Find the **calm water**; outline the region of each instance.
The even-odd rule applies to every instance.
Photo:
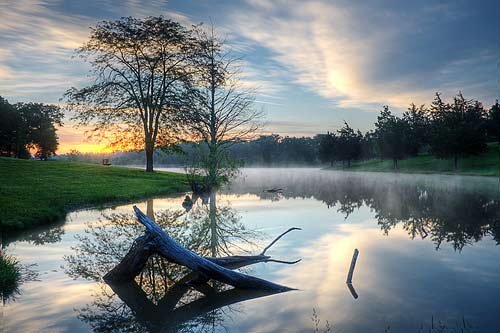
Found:
[[[500,332],[500,208],[499,180],[488,178],[347,173],[306,169],[246,169],[241,177],[230,187],[211,197],[197,199],[193,207],[187,211],[182,205],[185,194],[136,203],[139,208],[151,215],[176,239],[200,254],[223,256],[230,254],[258,253],[276,236],[291,227],[303,228],[286,235],[267,252],[275,258],[283,260],[303,259],[298,264],[262,263],[244,268],[244,272],[298,289],[290,292],[266,296],[234,291],[214,283],[210,297],[188,288],[172,288],[173,283],[187,273],[184,269],[152,258],[145,271],[133,285],[112,288],[101,281],[100,277],[115,265],[142,231],[132,215],[131,204],[100,210],[87,210],[71,213],[63,223],[21,235],[3,235],[7,253],[18,257],[25,265],[36,264],[31,270],[38,272],[37,280],[22,284],[19,291],[5,302],[0,324],[2,332],[177,332],[321,332],[327,330],[327,320],[333,332]],[[354,248],[360,250],[351,290],[345,283]],[[263,190],[282,187],[282,193],[268,193]]]

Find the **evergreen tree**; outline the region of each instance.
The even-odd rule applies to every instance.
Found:
[[[429,125],[429,119],[427,115],[427,111],[424,105],[418,107],[412,103],[408,109],[403,115],[403,120],[407,123],[408,127],[408,132],[406,136],[408,145],[408,153],[412,156],[417,156],[428,143]]]
[[[334,152],[337,139],[335,133],[329,132],[320,136],[319,150],[318,153],[320,161],[324,163],[329,163],[332,167],[335,160],[335,154]]]
[[[359,129],[356,133],[345,121],[345,125],[338,132],[337,140],[334,146],[334,155],[335,153],[340,161],[347,162],[347,167],[350,167],[352,160],[357,160],[361,156],[362,142],[363,137]]]
[[[498,143],[500,146],[500,105],[498,101],[498,99],[496,102],[491,108],[488,115],[488,131],[489,133]]]
[[[394,169],[398,168],[397,161],[404,158],[409,154],[408,134],[410,126],[402,119],[393,115],[387,106],[384,107],[377,119],[376,128],[376,132],[378,147],[383,158],[389,158],[393,160],[393,165]]]
[[[458,162],[460,157],[477,154],[485,150],[486,146],[486,139],[485,112],[481,103],[473,100],[466,100],[462,94],[460,93],[455,97],[452,104],[445,103],[441,98],[440,94],[436,92],[436,97],[431,106],[432,123],[431,132],[431,149],[433,154],[440,158],[453,158],[454,162],[454,168],[458,169]]]

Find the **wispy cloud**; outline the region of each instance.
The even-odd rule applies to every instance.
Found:
[[[0,53],[1,64],[4,74],[0,83],[0,92],[17,100],[33,99],[50,102],[56,101],[69,86],[85,77],[86,67],[72,60],[73,51],[87,38],[89,25],[95,20],[79,16],[67,16],[61,15],[49,7],[50,1],[25,0],[9,1],[0,6],[1,17],[0,22],[0,49],[10,51]]]
[[[455,50],[458,39],[441,39],[443,32],[438,33],[434,41],[425,25],[435,24],[434,18],[452,23],[467,16],[450,4],[439,6],[424,4],[418,8],[401,9],[370,2],[366,6],[342,1],[273,1],[248,0],[249,9],[234,14],[233,25],[240,35],[271,50],[273,59],[293,75],[294,82],[304,86],[321,96],[334,100],[339,107],[361,107],[373,104],[387,104],[403,107],[412,102],[429,101],[435,91],[448,87],[447,77],[439,73],[460,60],[463,66],[462,90],[472,85],[466,74],[476,69],[466,65],[477,56],[477,52],[443,52],[447,50]]]

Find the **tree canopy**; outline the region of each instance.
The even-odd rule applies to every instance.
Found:
[[[384,106],[384,107],[377,119],[377,121],[375,125],[376,129],[375,131],[381,155],[383,157],[392,159],[394,164],[394,169],[397,169],[397,161],[406,157],[409,153],[409,141],[408,139],[409,127],[405,120],[392,114],[388,106]]]
[[[166,146],[178,140],[182,128],[177,116],[182,107],[190,81],[190,75],[193,70],[193,58],[198,49],[193,41],[192,32],[178,23],[160,16],[141,19],[128,17],[113,21],[103,21],[93,28],[89,39],[78,51],[79,55],[90,63],[92,69],[91,74],[94,80],[92,84],[80,89],[72,88],[67,91],[66,96],[70,106],[77,113],[75,118],[81,125],[93,125],[92,135],[108,139],[114,147],[143,148],[146,153],[146,171],[153,171],[153,152],[155,147]]]
[[[431,114],[432,120],[431,149],[433,154],[438,157],[445,158],[453,158],[455,169],[458,165],[459,157],[477,154],[485,150],[486,146],[486,125],[485,118],[486,114],[481,103],[474,100],[466,100],[461,93],[456,96],[451,104],[443,102],[438,92],[431,106]]]
[[[58,137],[56,133],[56,126],[62,126],[63,111],[57,106],[38,103],[17,103],[12,105],[5,99],[0,96],[0,154],[7,156],[11,156],[19,158],[29,158],[32,151],[38,159],[46,159],[55,154],[58,146]]]
[[[229,147],[237,142],[250,139],[259,127],[258,119],[262,116],[260,112],[254,108],[252,90],[244,87],[239,78],[240,65],[238,59],[219,36],[217,36],[213,28],[209,33],[199,27],[195,32],[195,38],[198,44],[198,50],[193,88],[190,92],[190,104],[189,111],[183,114],[194,138],[203,142],[204,146],[199,152],[197,160],[193,162],[192,172],[204,175],[210,187],[215,186],[233,175],[237,166],[236,160],[229,155]]]

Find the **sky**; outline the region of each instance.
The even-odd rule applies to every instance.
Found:
[[[256,88],[255,106],[265,112],[265,132],[294,136],[308,136],[338,129],[346,121],[353,127],[365,131],[372,129],[382,105],[388,105],[397,113],[403,112],[410,103],[430,103],[438,90],[448,100],[461,90],[466,97],[478,99],[490,107],[500,96],[500,0],[403,1],[397,0],[334,1],[258,0],[181,0],[177,1],[103,0],[0,0],[0,95],[12,102],[28,102],[59,103],[64,92],[71,87],[81,87],[90,82],[88,65],[75,56],[75,49],[89,38],[90,28],[103,20],[111,20],[126,16],[142,17],[163,15],[186,26],[211,22],[232,48],[243,57],[242,81]],[[105,151],[105,145],[85,141],[84,128],[75,128],[68,116],[64,127],[59,129],[60,154],[76,148],[81,151]]]

